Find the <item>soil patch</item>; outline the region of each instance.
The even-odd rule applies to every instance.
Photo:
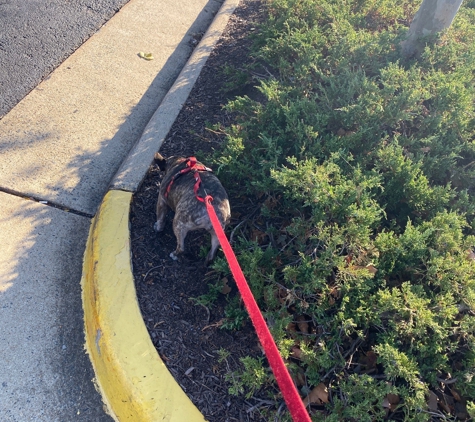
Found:
[[[193,232],[188,235],[186,243],[188,254],[183,262],[174,262],[168,255],[177,247],[171,224],[172,213],[168,216],[165,231],[157,235],[153,230],[155,219],[155,207],[162,175],[157,168],[151,168],[140,189],[133,197],[130,219],[133,269],[138,299],[145,323],[155,346],[170,371],[186,393],[209,421],[265,421],[266,408],[283,409],[283,403],[271,400],[261,392],[248,399],[228,395],[229,384],[224,376],[242,367],[239,358],[244,356],[263,357],[253,326],[248,320],[240,331],[231,331],[220,328],[227,300],[237,295],[235,285],[229,294],[221,294],[217,302],[208,307],[198,304],[195,299],[210,292],[208,284],[217,274],[203,266],[204,257],[199,255],[201,246],[209,246],[209,235],[205,232]],[[226,80],[224,67],[241,68],[249,59],[250,40],[248,36],[263,17],[263,9],[260,1],[244,0],[236,10],[218,44],[209,59],[187,101],[172,128],[160,151],[166,157],[177,155],[186,156],[197,155],[197,151],[209,151],[220,146],[224,135],[208,129],[217,123],[227,127],[231,122],[231,116],[222,108],[230,99],[243,94],[258,95],[253,91],[252,84],[240,87],[239,92],[225,92]],[[231,197],[230,201],[234,217],[228,231],[238,224],[249,206]],[[231,352],[225,360],[219,358],[221,349]]]

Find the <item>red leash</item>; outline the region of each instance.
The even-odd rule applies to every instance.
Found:
[[[193,173],[195,180],[194,191],[196,198],[200,201],[205,203],[211,222],[216,233],[235,280],[260,341],[263,347],[272,370],[294,422],[311,422],[310,417],[288,371],[271,334],[248,285],[243,273],[223,230],[221,224],[211,203],[213,199],[210,195],[206,195],[204,199],[198,195],[198,191],[201,184],[200,171],[212,171],[200,163],[198,163],[195,157],[190,157],[184,161],[187,166],[176,174],[169,183],[164,196],[167,196],[175,179],[189,172]]]
[[[263,347],[272,370],[294,422],[311,422],[310,417],[287,369],[263,317],[255,300],[233,251],[224,232],[214,209],[211,203],[213,199],[209,194],[204,199],[196,195],[200,201],[204,201],[211,221],[231,270],[259,339]],[[198,177],[199,180],[199,173],[195,172]]]

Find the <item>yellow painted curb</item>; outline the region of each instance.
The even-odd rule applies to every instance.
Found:
[[[97,383],[105,403],[113,417],[118,421],[150,422],[155,421],[185,422],[205,421],[204,417],[192,403],[176,382],[163,363],[151,341],[143,320],[137,301],[131,266],[129,230],[129,210],[132,193],[113,190],[107,193],[97,214],[92,223],[84,259],[82,283],[82,291],[85,320],[86,346],[95,371]]]

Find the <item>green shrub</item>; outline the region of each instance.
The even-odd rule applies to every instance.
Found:
[[[226,106],[237,118],[229,129],[224,148],[214,157],[223,181],[236,198],[249,197],[260,209],[252,218],[265,223],[265,235],[255,239],[250,228],[236,244],[241,265],[267,318],[273,321],[273,333],[285,356],[289,356],[289,345],[298,345],[303,355],[292,362],[300,364],[309,385],[329,384],[333,398],[316,417],[331,421],[374,420],[394,419],[412,421],[431,420],[428,404],[429,391],[447,388],[437,379],[458,378],[454,386],[468,402],[467,409],[473,415],[475,392],[475,274],[474,249],[475,111],[475,12],[471,3],[461,8],[451,29],[436,44],[427,46],[419,61],[402,62],[399,45],[419,4],[407,1],[268,0],[269,15],[256,40],[254,55],[273,69],[278,77],[261,81],[258,88],[264,101],[241,96]],[[398,396],[400,403],[389,413],[382,403],[389,393]],[[307,329],[288,329],[303,314],[310,322]],[[367,353],[375,353],[377,362],[360,372]]]
[[[270,377],[269,370],[264,367],[262,358],[256,359],[249,357],[239,358],[244,368],[242,372],[233,372],[226,374],[226,379],[231,385],[229,388],[229,393],[233,395],[238,395],[246,393],[246,398],[250,398],[256,390],[262,387],[262,385],[269,381]]]

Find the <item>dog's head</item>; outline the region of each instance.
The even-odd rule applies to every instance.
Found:
[[[187,160],[183,157],[176,156],[172,156],[167,158],[164,158],[160,153],[156,152],[154,157],[154,161],[157,165],[161,171],[165,171],[173,169],[176,165],[181,163]]]
[[[156,152],[154,156],[154,161],[157,165],[161,171],[166,171],[167,167],[167,160],[158,152]]]

